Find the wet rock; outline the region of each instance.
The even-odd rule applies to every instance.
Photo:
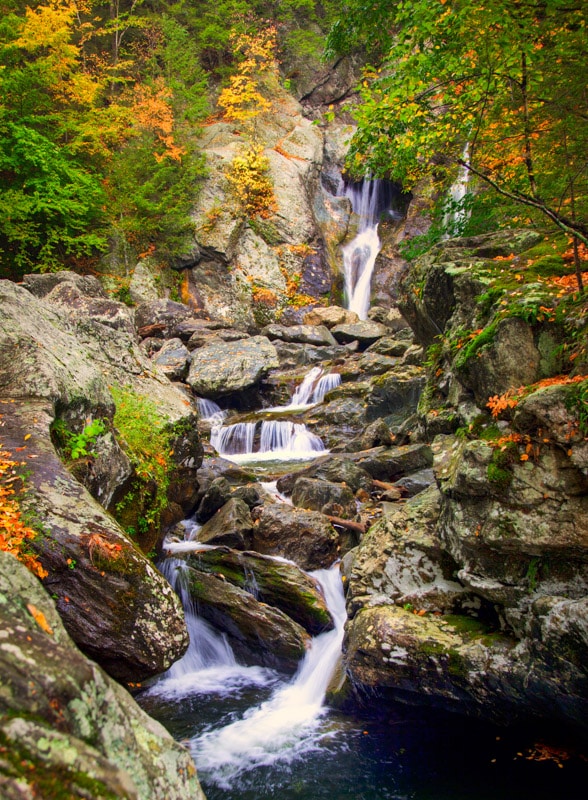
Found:
[[[300,366],[309,366],[318,364],[324,361],[328,361],[348,355],[348,352],[343,347],[337,346],[315,347],[316,346],[284,342],[277,339],[274,343],[278,356],[281,368],[286,368]]]
[[[410,340],[404,339],[398,339],[390,336],[386,336],[373,343],[368,349],[367,352],[374,353],[390,357],[403,357],[411,344]]]
[[[333,628],[333,621],[325,603],[325,599],[318,583],[294,564],[284,562],[252,552],[237,552],[225,547],[220,547],[206,551],[188,559],[188,563],[200,570],[223,575],[224,579],[247,591],[262,602],[280,609],[299,624],[311,635],[317,635],[322,632]]]
[[[361,610],[354,619],[348,635],[346,664],[355,687],[369,691],[375,687],[388,698],[421,705],[426,697],[427,705],[507,724],[540,718],[567,722],[586,729],[586,673],[570,660],[558,659],[557,673],[527,648],[481,624],[463,617],[418,616],[399,607],[381,606]]]
[[[37,580],[9,554],[0,551],[0,621],[4,642],[0,647],[0,667],[3,690],[0,697],[0,737],[3,743],[3,755],[0,765],[0,784],[4,797],[16,798],[36,796],[41,780],[51,797],[64,793],[71,796],[114,797],[130,800],[180,800],[188,795],[195,800],[204,800],[193,762],[187,750],[173,740],[163,727],[144,713],[126,691],[83,655],[70,640],[50,599]]]
[[[205,544],[223,545],[238,550],[244,550],[249,548],[253,530],[253,522],[247,504],[238,498],[230,498],[203,526],[198,533],[198,540]]]
[[[265,327],[262,332],[269,340],[279,339],[286,342],[292,342],[311,345],[318,347],[324,346],[337,347],[337,342],[325,326],[295,325],[287,327],[281,325],[273,324]]]
[[[171,425],[191,419],[190,402],[165,379],[151,375],[149,363],[128,333],[88,320],[74,320],[13,283],[1,280],[0,371],[0,396],[17,401],[3,406],[2,442],[9,452],[22,452],[30,470],[25,501],[42,533],[34,541],[35,550],[49,575],[44,582],[55,599],[70,635],[82,649],[117,679],[136,681],[162,671],[184,652],[188,640],[182,611],[170,587],[114,521],[62,464],[51,441],[50,427],[57,413],[79,432],[89,419],[112,420],[114,406],[108,384],[130,385],[139,394],[149,396],[167,416]],[[128,468],[110,447],[110,455],[104,455],[104,477],[89,483],[101,500],[111,494],[114,480]],[[197,432],[185,448],[180,445],[182,481],[188,474],[193,487],[201,453]],[[164,631],[158,622],[160,612],[169,620]]]
[[[377,419],[370,423],[361,434],[353,439],[348,443],[346,448],[348,452],[356,452],[366,450],[379,446],[389,446],[393,444],[394,438],[387,424],[381,419]]]
[[[206,346],[194,352],[187,381],[195,392],[200,396],[213,399],[233,392],[242,391],[255,385],[271,369],[279,366],[276,349],[265,336],[255,336],[246,340]]]
[[[416,411],[421,393],[425,383],[425,376],[419,367],[398,367],[375,378],[372,382],[370,395],[367,400],[366,414],[368,422],[382,417],[390,428],[399,425],[408,417]]]
[[[353,324],[347,324],[337,325],[332,328],[332,334],[339,343],[349,343],[354,341],[358,341],[362,349],[364,349],[379,339],[387,335],[388,330],[385,326],[375,322],[367,321],[360,321]]]
[[[404,477],[395,482],[395,487],[399,488],[405,494],[409,496],[413,496],[423,491],[435,482],[434,473],[432,469],[425,469]]]
[[[242,500],[247,505],[249,509],[262,505],[265,501],[267,497],[265,493],[258,484],[253,484],[251,485],[238,487],[232,491],[232,497]]]
[[[328,329],[340,325],[350,325],[358,323],[359,319],[356,313],[337,306],[329,306],[327,307],[318,307],[307,313],[304,318],[304,325],[321,326],[325,325]]]
[[[301,477],[294,484],[292,491],[292,502],[297,507],[318,511],[327,514],[344,518],[352,518],[358,513],[353,493],[349,487],[328,481],[311,478]]]
[[[204,493],[201,498],[196,513],[196,518],[201,524],[207,521],[230,499],[232,488],[228,480],[224,476],[214,477],[213,476],[211,481],[205,483]]]
[[[189,351],[179,338],[168,339],[157,352],[152,360],[164,373],[171,381],[183,381],[187,375],[191,358]]]
[[[433,454],[429,445],[422,443],[386,448],[375,448],[371,450],[357,453],[353,458],[354,462],[371,475],[375,479],[383,481],[393,481],[403,475],[431,466],[433,462]]]
[[[541,375],[540,364],[540,354],[536,346],[532,328],[522,320],[514,318],[507,318],[499,322],[493,339],[487,346],[479,350],[476,355],[459,366],[457,371],[462,383],[473,392],[478,405],[484,407],[490,396],[502,394],[508,390],[533,383],[546,375]]]
[[[435,485],[431,487],[391,513],[386,514],[370,528],[359,544],[346,559],[347,589],[348,608],[353,616],[360,607],[394,603],[401,606],[409,604],[418,610],[439,611],[446,613],[461,611],[469,603],[473,608],[480,606],[455,578],[457,566],[444,549],[439,533],[439,520],[441,509],[441,497]]]
[[[188,588],[192,597],[197,603],[201,616],[226,635],[237,657],[249,664],[259,664],[292,672],[297,668],[299,660],[304,656],[309,637],[305,630],[285,613],[256,599],[250,594],[220,577],[189,567],[187,571]]]
[[[281,556],[292,560],[305,570],[313,570],[330,566],[337,557],[339,536],[325,517],[318,512],[295,509],[283,504],[276,504],[253,510],[253,517],[257,522],[253,536],[252,549],[263,554]]]

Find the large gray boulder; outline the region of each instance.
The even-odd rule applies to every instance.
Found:
[[[330,567],[337,557],[339,548],[339,536],[323,514],[318,512],[296,509],[281,503],[273,505],[266,505],[260,509],[254,509],[252,515],[258,522],[254,529],[252,549],[263,554],[281,556],[292,560],[305,570],[311,570]]]
[[[108,385],[131,386],[136,393],[153,399],[171,423],[186,423],[189,428],[194,414],[189,401],[162,376],[154,371],[130,334],[91,319],[74,318],[63,310],[39,300],[23,288],[7,281],[0,281],[0,396],[3,416],[2,443],[10,453],[20,453],[28,473],[23,501],[39,534],[32,544],[48,575],[44,582],[54,596],[69,633],[79,646],[119,680],[136,682],[165,669],[186,650],[187,636],[182,609],[172,589],[100,505],[63,465],[51,441],[50,427],[58,414],[73,429],[79,431],[91,419],[113,420],[114,405]],[[174,502],[180,519],[185,513],[180,488],[184,481],[192,492],[202,452],[188,433],[178,439],[176,455],[180,478],[174,485]],[[92,485],[97,497],[112,501],[114,477],[128,474],[128,458],[112,446],[104,479]],[[159,623],[162,615],[169,621],[164,629]]]
[[[238,498],[232,497],[203,525],[198,534],[198,540],[206,544],[223,545],[239,550],[243,550],[249,548],[253,530],[253,522],[247,504]]]
[[[256,385],[269,370],[279,366],[276,349],[265,336],[255,336],[248,339],[235,342],[225,342],[205,346],[194,352],[187,381],[197,395],[211,399],[247,389]]]
[[[48,595],[37,580],[11,555],[0,551],[0,671],[2,675],[2,691],[0,695],[0,738],[2,745],[0,764],[0,794],[8,800],[42,796],[46,798],[68,797],[117,798],[129,800],[205,800],[188,750],[176,743],[162,726],[144,713],[126,691],[79,651],[69,637]]]

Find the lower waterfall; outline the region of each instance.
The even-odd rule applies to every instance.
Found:
[[[205,696],[225,700],[257,689],[269,693],[265,699],[246,708],[237,719],[233,713],[217,727],[209,729],[189,738],[189,745],[203,779],[226,790],[231,789],[241,774],[265,766],[289,764],[320,746],[321,740],[329,733],[321,726],[321,718],[326,712],[324,701],[327,689],[340,655],[346,613],[339,565],[310,573],[322,586],[328,606],[335,623],[335,628],[314,638],[294,677],[289,681],[272,669],[239,665],[227,640],[200,618],[188,591],[184,590],[183,573],[188,568],[181,559],[171,557],[164,560],[160,568],[182,599],[190,638],[189,651],[148,690],[146,697],[163,699],[168,702],[189,704],[191,700]],[[200,549],[198,542],[190,541],[190,550]]]

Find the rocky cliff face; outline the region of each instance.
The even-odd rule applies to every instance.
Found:
[[[585,424],[585,318],[571,300],[565,315],[556,313],[560,287],[543,278],[519,289],[523,270],[534,268],[533,252],[541,238],[532,232],[524,231],[446,242],[416,263],[404,281],[401,308],[422,344],[429,347],[429,376],[415,417],[410,421],[411,438],[433,441],[435,485],[377,524],[346,559],[350,616],[345,661],[355,687],[378,688],[388,697],[446,708],[501,721],[538,717],[560,719],[585,727],[588,689],[585,656],[588,640],[585,614],[588,579],[588,454]],[[575,331],[569,351],[560,346]]]
[[[0,701],[0,791],[3,798],[46,797],[109,797],[130,800],[177,800],[187,797],[204,800],[193,762],[188,752],[173,740],[164,728],[145,714],[124,689],[81,653],[72,642],[48,594],[31,574],[9,554],[0,551],[0,667],[2,674],[2,689]]]

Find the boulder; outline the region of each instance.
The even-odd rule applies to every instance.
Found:
[[[294,484],[292,491],[292,501],[294,506],[310,510],[319,511],[325,514],[349,519],[355,517],[357,509],[353,493],[349,487],[328,481],[313,478],[301,477]]]
[[[205,544],[222,545],[239,550],[249,549],[253,530],[253,521],[250,514],[249,508],[245,502],[237,498],[231,498],[210,518],[198,532],[198,540]]]
[[[205,487],[196,512],[196,518],[198,522],[203,523],[207,522],[227,502],[231,495],[231,486],[228,480],[222,476],[217,477],[213,477],[209,483],[204,477]]]
[[[327,346],[317,347],[309,345],[284,342],[276,339],[274,343],[281,368],[290,368],[300,366],[311,366],[348,355],[348,351],[344,348],[339,346]]]
[[[166,299],[159,299],[145,302],[137,306],[135,313],[135,323],[140,335],[143,329],[149,329],[153,326],[161,326],[166,338],[172,338],[174,335],[174,330],[176,326],[192,317],[193,313],[186,305]]]
[[[577,663],[557,656],[558,670],[538,659],[532,651],[510,638],[466,617],[420,616],[397,606],[378,606],[361,610],[350,625],[347,641],[346,666],[356,691],[370,693],[375,689],[389,700],[418,705],[426,704],[436,708],[482,718],[503,724],[542,719],[571,723],[585,730],[588,709],[586,672]]]
[[[365,429],[360,435],[349,441],[346,448],[348,452],[355,452],[372,449],[379,446],[389,446],[393,444],[394,438],[388,426],[383,419],[377,419],[367,425]]]
[[[187,568],[186,574],[188,591],[198,607],[200,615],[216,628],[226,634],[236,656],[248,663],[262,665],[293,672],[304,655],[310,638],[305,630],[285,613],[258,600],[250,594],[218,576],[196,569],[192,566]]]
[[[416,411],[425,382],[425,376],[422,369],[418,367],[405,366],[395,368],[375,378],[371,383],[371,390],[367,402],[365,411],[368,422],[382,417],[390,428],[399,425],[408,417]]]
[[[269,340],[279,339],[285,342],[292,342],[311,345],[318,347],[325,346],[330,347],[337,346],[337,342],[325,326],[296,325],[290,326],[285,326],[274,324],[265,327],[262,332]]]
[[[80,275],[74,272],[64,270],[60,272],[40,274],[36,273],[23,276],[22,285],[37,298],[43,298],[51,292],[58,286],[64,284],[68,284],[76,288],[81,294],[99,299],[107,299],[107,295],[99,280],[96,277],[87,275]]]
[[[257,523],[254,529],[252,549],[263,554],[281,556],[293,561],[305,570],[311,570],[329,567],[338,556],[338,535],[326,518],[318,512],[296,509],[284,504],[279,503],[252,510],[252,514]]]
[[[424,443],[385,448],[379,447],[353,454],[353,461],[375,479],[386,482],[393,481],[406,474],[431,466],[433,462],[433,454],[430,446]]]
[[[161,376],[154,376],[136,342],[125,332],[88,320],[75,319],[38,299],[23,288],[7,281],[0,281],[0,389],[3,447],[11,453],[20,453],[29,473],[23,504],[30,510],[33,527],[42,532],[32,544],[49,576],[44,579],[57,604],[69,633],[79,646],[119,680],[137,681],[164,670],[186,649],[187,637],[182,610],[175,593],[115,522],[63,465],[53,446],[49,430],[58,411],[74,430],[81,430],[88,420],[112,420],[114,406],[108,384],[131,385],[133,390],[154,400],[172,425],[186,421],[189,433],[182,434],[175,449],[181,485],[193,492],[201,454],[198,436],[189,421],[193,419],[190,402]],[[104,459],[104,478],[91,484],[97,497],[115,500],[112,491],[117,477],[128,473],[128,460],[113,445]],[[168,621],[165,630],[157,623],[162,613]],[[178,520],[186,514],[177,504]]]
[[[359,317],[355,312],[347,310],[337,306],[330,306],[326,307],[318,307],[307,313],[304,318],[304,324],[312,326],[324,326],[330,329],[336,326],[343,325],[352,325],[359,322]]]
[[[166,341],[163,345],[152,358],[153,363],[159,367],[170,380],[175,381],[183,381],[187,375],[191,358],[189,351],[179,338],[174,338]]]
[[[379,323],[370,321],[360,321],[353,324],[348,324],[338,325],[332,328],[332,334],[338,342],[343,344],[358,341],[361,349],[365,349],[379,339],[387,335],[389,329]]]
[[[204,800],[193,762],[187,750],[173,739],[163,727],[144,713],[126,691],[80,652],[70,639],[49,597],[37,580],[11,555],[0,551],[0,624],[3,642],[0,646],[0,671],[2,675],[2,691],[0,695],[0,739],[3,743],[0,764],[0,791],[5,798],[43,797],[114,797],[129,800],[181,800],[187,797]]]
[[[401,606],[409,604],[417,610],[422,610],[449,613],[462,610],[464,606],[480,606],[455,578],[457,565],[445,551],[438,530],[442,499],[436,486],[432,486],[401,507],[383,517],[370,528],[360,543],[345,560],[347,580],[347,601],[350,614],[354,615],[358,609],[367,606],[394,604]]]
[[[48,293],[43,296],[44,302],[62,309],[66,316],[83,321],[89,319],[95,322],[118,330],[122,330],[131,335],[135,333],[132,311],[124,303],[83,292],[74,282],[65,281],[58,284]]]
[[[245,340],[205,346],[194,352],[187,381],[197,395],[212,399],[249,388],[257,384],[268,371],[279,366],[276,349],[265,336],[255,336]]]
[[[312,636],[333,628],[333,621],[325,603],[325,599],[318,583],[294,564],[281,561],[252,552],[237,552],[226,547],[218,547],[212,550],[208,550],[188,559],[188,563],[200,570],[223,576],[226,580],[247,591],[262,602],[278,608],[298,623]]]

